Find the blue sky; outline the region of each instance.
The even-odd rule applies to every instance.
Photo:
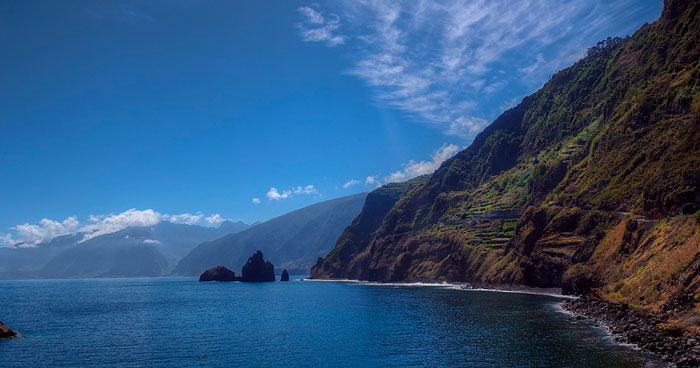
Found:
[[[77,230],[104,231],[162,220],[215,225],[223,219],[261,221],[316,202],[371,189],[380,184],[434,171],[441,161],[465,147],[486,124],[544,83],[552,74],[578,60],[589,46],[608,36],[624,36],[660,16],[662,0],[580,1],[350,1],[317,2],[295,1],[4,1],[0,2],[0,168],[0,243],[35,242]]]

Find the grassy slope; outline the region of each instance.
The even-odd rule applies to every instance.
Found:
[[[539,286],[564,286],[569,292],[600,287],[609,299],[630,302],[654,311],[670,308],[683,295],[697,295],[698,273],[697,224],[688,216],[673,217],[684,203],[700,200],[700,3],[683,0],[668,1],[660,21],[644,26],[630,38],[600,50],[555,75],[545,86],[499,118],[475,139],[471,146],[443,164],[426,183],[404,195],[387,214],[370,242],[345,265],[356,270],[353,277],[372,280],[440,280]],[[674,312],[670,319],[689,320],[687,313],[688,308]],[[639,280],[660,290],[636,292]],[[655,222],[633,219],[664,220],[660,228],[650,228]],[[546,205],[553,200],[562,205]]]

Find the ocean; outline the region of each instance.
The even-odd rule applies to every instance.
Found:
[[[436,286],[380,285],[365,283],[297,281],[255,284],[237,283],[200,283],[194,278],[140,278],[118,279],[0,281],[0,320],[22,334],[21,338],[0,341],[0,367],[93,367],[110,366],[182,367],[516,367],[647,367],[664,365],[632,347],[615,343],[604,330],[590,322],[577,321],[561,311],[562,299],[554,296],[484,291],[468,291]]]

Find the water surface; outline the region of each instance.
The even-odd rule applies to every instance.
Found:
[[[336,282],[281,282],[258,284],[232,283],[199,283],[194,278],[145,278],[141,279],[120,279],[0,281],[0,320],[22,333],[22,338],[0,341],[0,358],[4,367],[142,366],[163,367],[191,366],[290,367],[408,366],[479,367],[507,366],[528,367],[637,367],[658,365],[640,352],[612,342],[603,330],[582,322],[576,323],[557,309],[562,300],[551,296],[454,290],[432,287],[402,287]]]

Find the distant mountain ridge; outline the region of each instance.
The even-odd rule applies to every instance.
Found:
[[[284,267],[293,273],[307,273],[317,258],[328,253],[338,236],[360,212],[367,193],[360,193],[311,205],[253,226],[238,222],[225,221],[217,228],[172,223],[164,221],[152,226],[129,227],[116,232],[101,235],[85,240],[86,233],[78,233],[60,236],[32,247],[12,247],[0,248],[0,279],[77,278],[122,277],[153,277],[171,275],[199,275],[206,269],[221,264],[237,270],[253,252],[261,249],[279,268],[279,273]]]
[[[177,224],[164,221],[152,226],[140,227],[131,227],[109,234],[105,234],[83,241],[85,234],[79,233],[60,236],[33,247],[15,248],[0,248],[0,279],[31,278],[67,278],[160,276],[169,274],[179,259],[200,243],[249,228],[246,223],[227,221],[221,223],[218,228],[206,227],[197,225]]]
[[[199,245],[181,260],[174,269],[173,274],[193,276],[201,274],[204,270],[220,265],[237,271],[252,253],[261,250],[280,272],[282,268],[297,272],[307,272],[319,256],[325,255],[334,245],[337,238],[360,212],[367,193],[361,193],[322,202],[299,209],[259,224],[247,230],[233,234]]]

